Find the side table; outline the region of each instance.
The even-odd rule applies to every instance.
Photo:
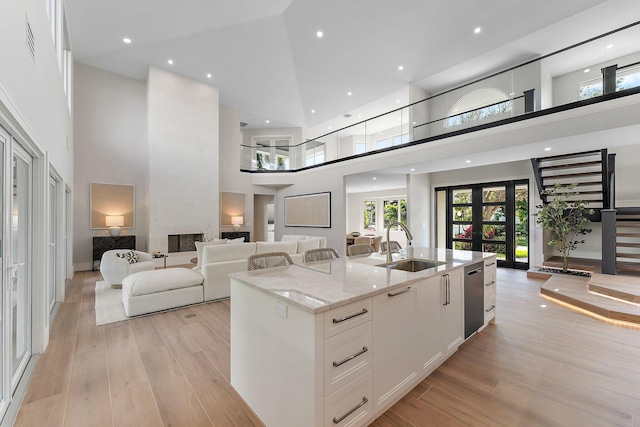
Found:
[[[155,259],[163,259],[164,263],[163,268],[167,269],[166,268],[166,264],[168,256],[169,255],[163,254],[152,254],[152,257]]]

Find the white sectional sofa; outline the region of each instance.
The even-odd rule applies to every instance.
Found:
[[[276,252],[285,252],[291,256],[293,263],[302,263],[304,252],[308,250],[327,246],[325,237],[302,236],[283,236],[283,240],[279,242],[255,242],[231,244],[215,244],[203,245],[200,271],[204,279],[204,300],[209,301],[230,297],[230,273],[246,271],[247,267],[247,258],[251,255],[259,253]]]

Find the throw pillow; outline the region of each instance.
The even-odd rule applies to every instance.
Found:
[[[116,253],[116,256],[124,259],[130,264],[132,264],[138,262],[139,257],[137,256],[139,255],[132,250],[128,252],[118,253]]]
[[[244,237],[240,237],[238,238],[232,239],[228,239],[226,243],[234,244],[239,243],[244,243],[245,241]]]

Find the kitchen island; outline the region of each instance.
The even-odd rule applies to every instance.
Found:
[[[433,267],[414,272],[386,267],[385,256],[352,257],[314,263],[232,274],[231,287],[231,384],[267,426],[346,426],[367,425],[389,408],[450,356],[464,340],[464,268],[481,264],[484,284],[484,322],[479,329],[495,321],[495,254],[427,248],[411,248],[410,259],[434,261]],[[401,263],[406,255],[394,254],[394,267],[414,269],[419,263]]]

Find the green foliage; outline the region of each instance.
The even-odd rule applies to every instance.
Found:
[[[555,247],[563,256],[563,271],[567,271],[570,251],[576,248],[578,244],[586,242],[578,237],[589,233],[592,231],[584,226],[591,221],[583,215],[587,214],[594,214],[593,209],[588,209],[583,201],[576,198],[580,194],[573,190],[577,184],[565,185],[557,184],[551,189],[545,190],[540,194],[547,195],[548,203],[541,205],[537,205],[536,222],[551,233],[551,239],[548,244]]]

